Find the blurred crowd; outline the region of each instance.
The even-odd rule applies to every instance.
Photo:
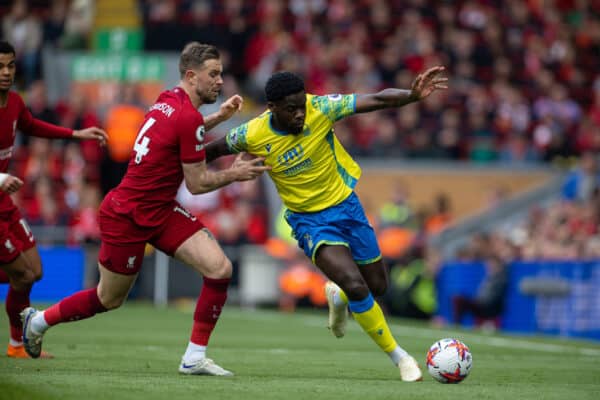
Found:
[[[474,296],[459,295],[450,299],[452,307],[451,320],[443,320],[436,317],[437,303],[436,282],[443,263],[436,250],[417,241],[412,242],[398,258],[390,260],[391,270],[390,274],[391,288],[384,300],[390,312],[407,317],[431,319],[436,323],[461,323],[466,315],[473,315],[475,325],[495,329],[501,327],[501,314],[504,310],[510,264],[516,261],[550,261],[555,262],[581,260],[596,260],[600,258],[600,161],[596,152],[585,151],[579,160],[577,166],[570,171],[563,183],[559,198],[545,205],[534,205],[525,219],[507,224],[499,224],[502,228],[481,232],[472,236],[469,243],[459,249],[454,259],[459,263],[484,263],[486,275]]]
[[[426,67],[439,64],[447,67],[451,83],[449,91],[398,110],[366,114],[340,121],[335,132],[354,156],[470,160],[477,162],[550,162],[600,149],[600,2],[576,0],[528,1],[328,0],[148,0],[138,1],[144,35],[144,50],[179,51],[188,40],[211,42],[222,48],[230,91],[239,89],[250,102],[263,103],[262,87],[273,70],[287,69],[304,76],[308,91],[319,94],[342,92],[373,92],[389,86],[408,88],[415,75]],[[12,167],[28,183],[18,199],[32,224],[64,223],[82,226],[73,231],[73,241],[98,238],[90,213],[106,191],[117,184],[125,170],[130,147],[147,104],[142,104],[133,87],[123,86],[118,102],[103,110],[96,109],[75,92],[55,105],[45,99],[40,52],[44,45],[66,50],[91,48],[95,2],[91,0],[0,0],[2,37],[14,44],[18,53],[19,72],[17,88],[26,94],[26,101],[37,117],[73,128],[101,125],[120,140],[113,140],[108,150],[99,150],[85,143],[55,142],[24,138]],[[198,200],[181,191],[180,200],[207,218],[223,241],[262,243],[268,232],[263,189],[250,184],[232,186]],[[574,206],[556,205],[557,209],[532,212],[532,220],[547,212],[552,215],[556,225],[579,214],[591,214]],[[448,222],[443,211],[430,222],[417,211],[409,219],[413,225],[440,227]],[[424,230],[384,232],[382,239],[410,241]],[[548,227],[520,235],[530,240],[537,235],[560,235],[561,230]],[[402,217],[402,210],[389,206],[381,212],[392,218]],[[542,246],[526,246],[525,254],[540,254]]]
[[[391,112],[374,114],[343,122],[338,130],[344,143],[356,154],[368,156],[399,156],[414,158],[468,159],[478,161],[548,161],[600,147],[600,5],[597,1],[557,0],[462,1],[302,0],[211,1],[207,0],[155,0],[143,2],[147,49],[177,50],[188,37],[214,42],[227,50],[231,61],[229,69],[250,96],[260,98],[264,82],[273,71],[280,69],[292,70],[306,78],[308,90],[317,94],[343,92],[370,92],[391,86],[408,88],[415,75],[426,67],[438,64],[447,66],[451,84],[447,96],[433,96],[423,103]]]
[[[262,100],[262,87],[271,72],[281,69],[295,71],[305,78],[308,90],[318,94],[341,92],[372,92],[388,86],[409,87],[414,76],[428,66],[440,64],[448,68],[451,84],[446,96],[437,95],[420,104],[394,111],[367,115],[341,122],[338,134],[354,155],[417,158],[467,159],[480,162],[497,161],[549,161],[600,148],[600,2],[579,0],[438,1],[420,0],[287,0],[147,0],[138,2],[143,21],[144,49],[178,51],[189,39],[214,43],[224,51],[228,71],[248,97]],[[15,44],[21,64],[23,85],[28,85],[38,77],[40,69],[39,50],[43,46],[71,49],[89,48],[93,30],[94,2],[90,0],[0,0],[3,36]]]

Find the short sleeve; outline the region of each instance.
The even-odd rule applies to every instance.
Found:
[[[247,151],[247,140],[248,122],[230,130],[226,137],[226,142],[230,151],[233,153],[238,153]]]
[[[190,113],[180,115],[176,125],[176,133],[179,137],[179,148],[180,158],[182,163],[195,163],[203,161],[206,157],[205,155],[204,136],[205,132],[204,121],[202,117],[198,112],[196,115]]]
[[[355,112],[356,94],[348,94],[344,95],[340,94],[331,94],[324,96],[314,96],[311,100],[313,107],[321,111],[330,121],[335,122],[343,118],[354,114]]]

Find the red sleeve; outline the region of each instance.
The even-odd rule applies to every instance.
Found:
[[[182,163],[196,163],[205,160],[204,137],[205,130],[204,125],[204,121],[200,113],[194,110],[194,112],[186,113],[182,113],[179,117],[176,128],[176,133],[179,139],[179,148],[180,158]]]
[[[20,110],[17,126],[19,130],[28,135],[49,138],[68,138],[73,136],[73,130],[48,123],[33,117],[31,113],[26,107],[20,98],[21,102],[21,112]]]

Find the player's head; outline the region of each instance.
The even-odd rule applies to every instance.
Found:
[[[303,131],[306,113],[306,96],[303,79],[290,72],[277,72],[272,75],[267,82],[265,88],[265,92],[268,108],[270,109],[277,124],[287,132],[295,134],[299,134]]]
[[[0,92],[4,92],[9,90],[13,83],[15,75],[16,69],[16,55],[14,47],[9,43],[5,41],[0,41]]]
[[[203,104],[214,103],[219,95],[223,83],[222,74],[222,64],[220,60],[220,55],[216,47],[207,44],[203,44],[196,42],[191,42],[185,46],[180,57],[179,68],[182,83],[189,89],[196,94]]]

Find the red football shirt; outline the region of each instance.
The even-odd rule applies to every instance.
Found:
[[[8,96],[7,103],[4,107],[0,107],[0,172],[5,173],[7,172],[9,161],[13,153],[15,137],[18,130],[28,135],[51,138],[64,138],[72,136],[73,130],[50,124],[34,118],[30,112],[26,107],[21,97],[15,92],[9,91]],[[8,211],[14,207],[9,195],[4,192],[0,192],[0,213]]]
[[[184,177],[182,163],[195,163],[205,160],[204,139],[204,121],[202,116],[193,106],[186,92],[178,88],[163,92],[149,110],[135,141],[127,172],[121,183],[111,192],[112,206],[116,212],[130,215],[139,226],[155,227],[162,224],[174,207],[177,191]]]

